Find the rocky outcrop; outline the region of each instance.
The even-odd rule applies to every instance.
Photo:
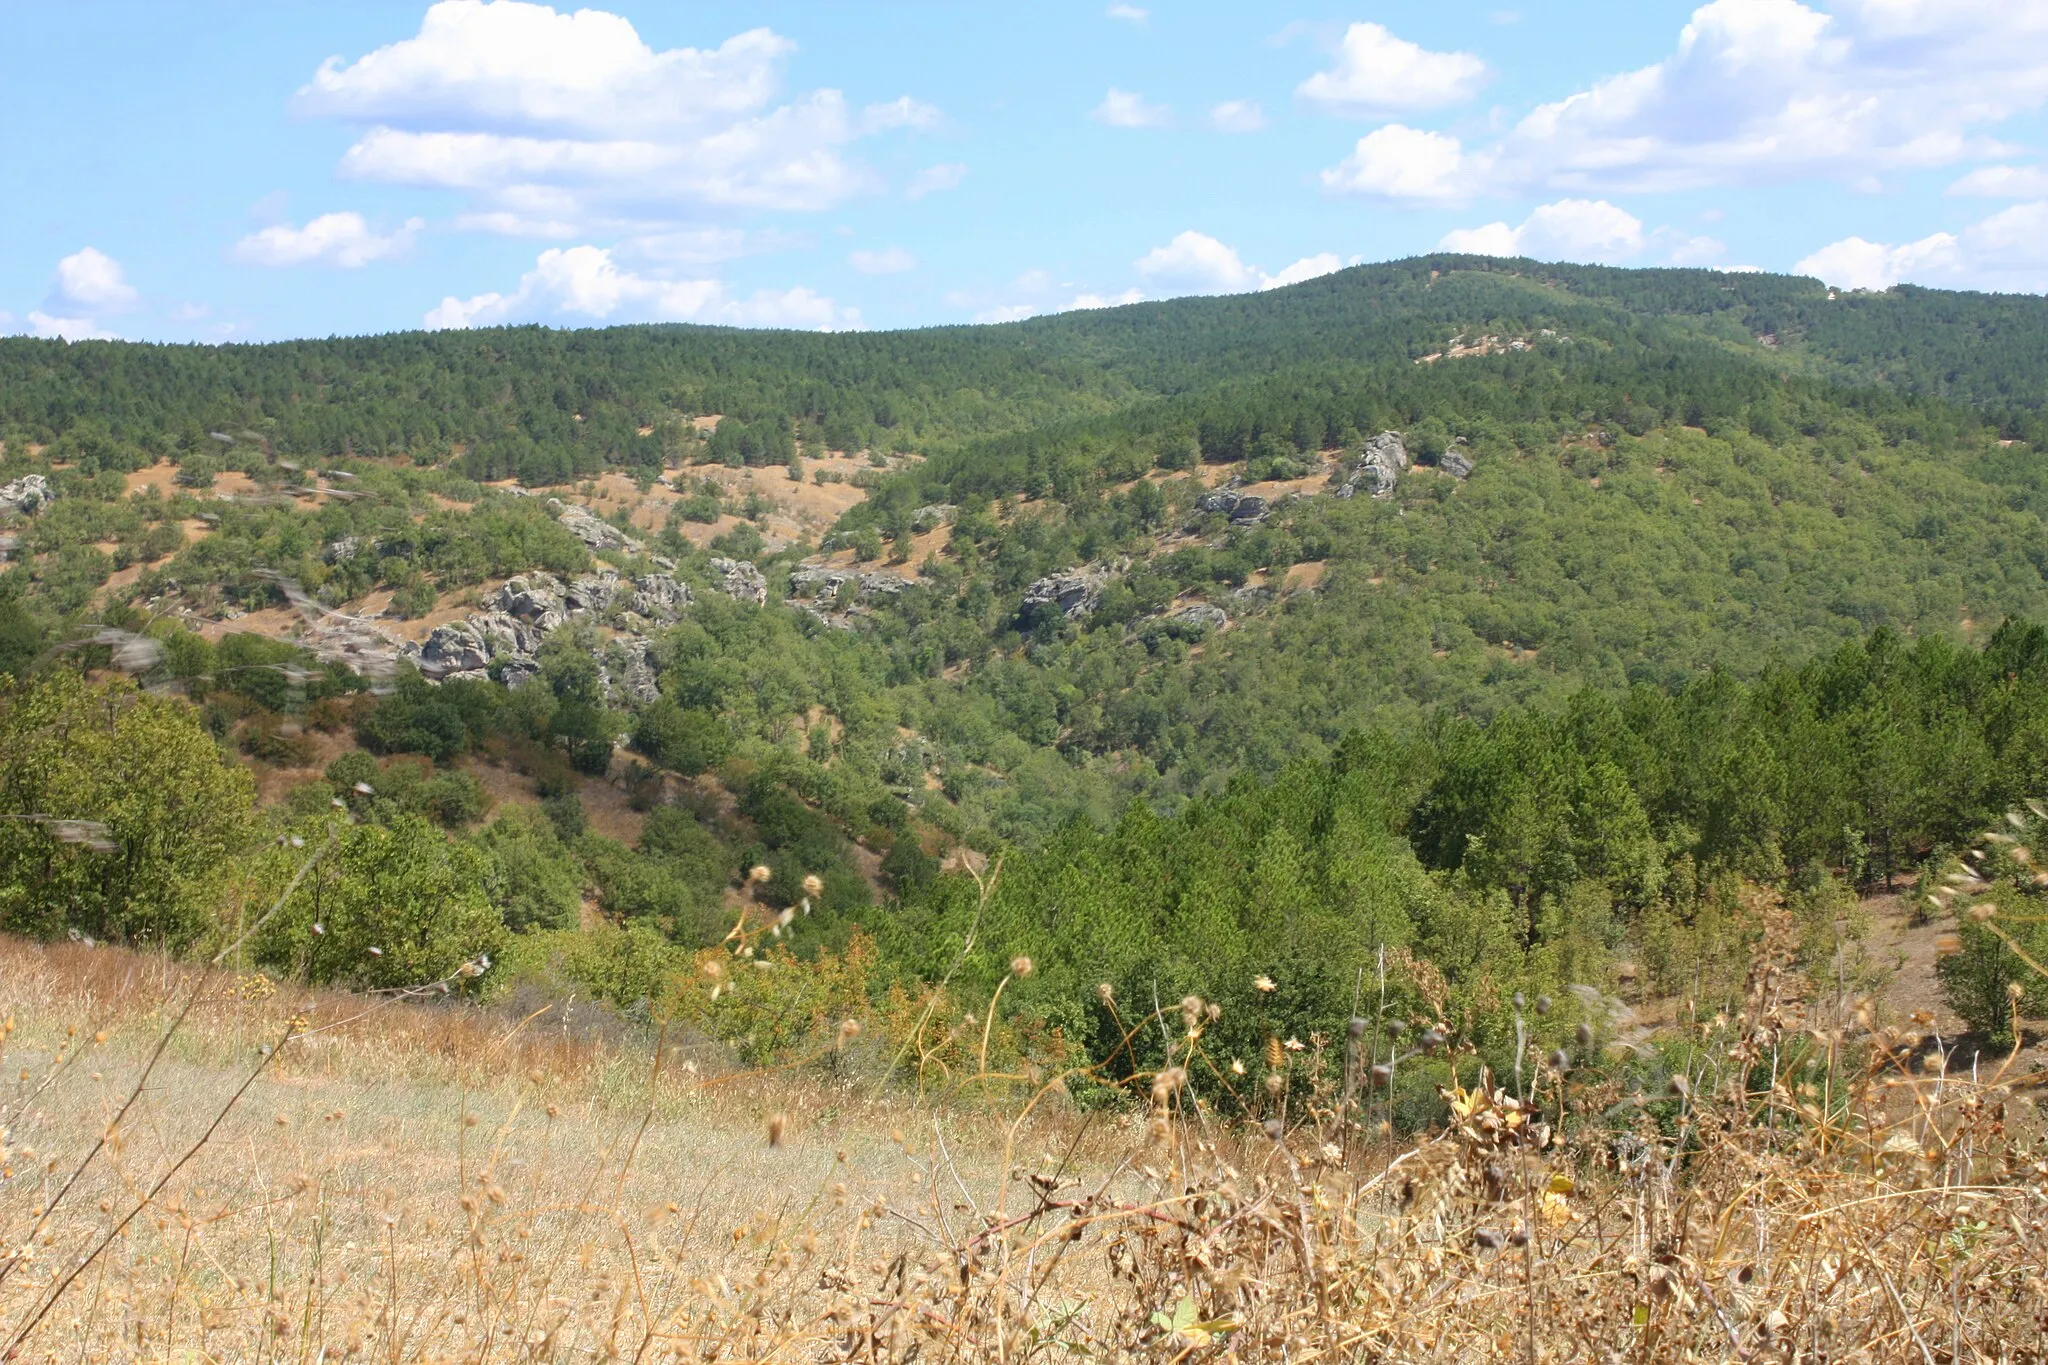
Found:
[[[915,532],[922,533],[953,522],[957,514],[957,506],[953,504],[930,504],[919,507],[914,511],[912,524]]]
[[[643,543],[578,505],[551,498],[546,505],[556,512],[559,524],[593,550],[619,549],[636,555],[644,551]]]
[[[1453,477],[1462,480],[1468,477],[1474,470],[1476,466],[1469,453],[1460,447],[1455,445],[1445,451],[1438,461],[1439,468]]]
[[[374,549],[375,543],[358,536],[349,535],[340,537],[324,546],[321,555],[323,562],[329,565],[336,565],[351,562],[360,555]]]
[[[483,612],[437,627],[423,642],[401,646],[400,656],[411,658],[426,677],[439,681],[487,676],[494,663],[505,686],[518,688],[539,675],[538,651],[548,635],[571,622],[609,620],[632,631],[611,642],[606,653],[618,667],[600,669],[608,688],[638,701],[651,701],[657,694],[645,630],[675,623],[693,601],[689,588],[665,572],[628,578],[608,569],[564,581],[544,571],[512,577],[482,600]]]
[[[911,588],[911,583],[900,575],[882,572],[860,572],[849,569],[822,567],[806,567],[793,571],[789,579],[792,596],[819,597],[838,594],[847,583],[854,583],[858,597],[865,599],[896,596]]]
[[[1391,431],[1384,431],[1366,442],[1360,460],[1336,495],[1341,498],[1352,496],[1359,492],[1377,498],[1389,497],[1395,488],[1400,474],[1410,468],[1411,459],[1401,435]]]
[[[1056,611],[1067,619],[1077,619],[1090,613],[1099,605],[1105,576],[1095,571],[1082,569],[1040,578],[1025,589],[1022,606],[1025,615],[1035,617]]]
[[[752,561],[714,558],[708,562],[713,576],[713,587],[735,600],[752,602],[758,605],[766,605],[768,586],[764,575]]]
[[[1170,620],[1182,625],[1208,630],[1220,629],[1229,623],[1229,615],[1223,608],[1207,603],[1196,603],[1181,609],[1171,614]]]
[[[1235,510],[1241,500],[1240,495],[1232,488],[1220,488],[1204,494],[1195,503],[1196,510],[1201,512],[1230,514]]]
[[[44,475],[28,474],[0,487],[0,512],[13,512],[33,516],[57,496]]]

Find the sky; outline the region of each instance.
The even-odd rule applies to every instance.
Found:
[[[1791,271],[1870,290],[1898,284],[2048,293],[2048,0],[1628,0],[1352,3],[1329,11],[1186,0],[984,3],[609,0],[585,10],[505,0],[154,0],[0,1],[0,332],[187,342],[243,341],[531,322],[580,327],[653,320],[843,330],[992,322],[1137,300],[1271,288],[1353,264],[1446,249],[1564,261]]]

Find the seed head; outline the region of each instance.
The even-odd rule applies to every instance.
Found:
[[[821,878],[815,874],[806,874],[801,883],[803,892],[810,897],[821,897],[824,889],[824,885]]]
[[[1258,992],[1270,994],[1277,990],[1277,984],[1268,976],[1262,974],[1254,978],[1253,986]]]
[[[764,884],[773,878],[773,870],[765,864],[758,864],[751,868],[748,874],[748,882],[755,885]]]
[[[782,1144],[786,1123],[786,1116],[779,1113],[772,1116],[768,1122],[768,1143],[771,1148],[779,1148]]]
[[[1010,966],[1010,973],[1019,978],[1029,978],[1036,968],[1030,956],[1020,954],[1012,959]]]

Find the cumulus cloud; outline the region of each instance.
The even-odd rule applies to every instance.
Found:
[[[1468,160],[1459,138],[1393,123],[1375,130],[1358,141],[1351,155],[1338,165],[1323,172],[1321,178],[1326,191],[1336,194],[1357,195],[1414,202],[1455,204],[1468,199],[1475,187],[1466,172]]]
[[[1243,100],[1232,100],[1217,104],[1210,110],[1210,124],[1218,131],[1229,133],[1246,133],[1259,131],[1267,127],[1267,118],[1258,102]]]
[[[1037,315],[1040,310],[1033,304],[1013,304],[984,309],[973,314],[970,320],[977,324],[995,324],[1018,321]]]
[[[123,268],[119,262],[93,247],[88,246],[60,260],[57,267],[56,300],[88,312],[116,312],[132,308],[139,302],[139,294],[126,280]]]
[[[1900,283],[2004,292],[2048,293],[2048,199],[2015,205],[1955,233],[1939,232],[1902,244],[1876,243],[1855,235],[1830,244],[1797,262],[1795,272],[1811,275],[1839,288],[1881,290]]]
[[[1107,8],[1106,15],[1110,18],[1134,24],[1143,24],[1150,18],[1149,10],[1126,3],[1114,3]]]
[[[1145,293],[1135,288],[1130,288],[1120,293],[1107,295],[1089,292],[1078,295],[1061,309],[1054,311],[1081,311],[1123,306],[1144,301]]]
[[[1994,165],[1971,171],[1949,186],[1947,193],[1951,195],[1993,198],[2029,199],[2048,196],[2048,169],[2041,166],[2026,166]]]
[[[1638,217],[1605,200],[1566,199],[1538,206],[1518,226],[1499,221],[1474,228],[1453,230],[1438,242],[1439,249],[1472,254],[1619,265],[1653,252],[1664,263],[1685,266],[1707,265],[1718,259],[1725,248],[1712,237],[1692,236],[1665,227],[1649,231]]]
[[[802,286],[784,291],[760,291],[744,299],[732,297],[716,279],[666,279],[639,274],[619,266],[611,250],[589,245],[545,250],[510,294],[491,292],[465,299],[449,296],[424,316],[429,329],[462,328],[524,321],[591,322],[672,321],[827,330],[859,327],[858,311],[839,308],[832,300]]]
[[[1856,184],[1880,183],[1885,174],[1948,165],[1999,154],[1990,132],[2000,121],[2048,102],[2048,5],[2034,0],[1838,0],[1829,14],[1794,0],[1714,0],[1693,10],[1670,56],[1650,66],[1614,75],[1559,101],[1535,108],[1502,137],[1470,150],[1447,138],[1458,155],[1441,176],[1361,178],[1347,163],[1325,174],[1333,189],[1437,202],[1487,191],[1658,192],[1825,177]]]
[[[1148,103],[1140,95],[1112,88],[1091,115],[1096,121],[1108,126],[1122,128],[1144,128],[1165,126],[1171,119],[1171,110],[1168,106]]]
[[[406,253],[425,220],[410,218],[400,228],[386,235],[375,232],[360,213],[349,211],[320,215],[301,228],[281,223],[241,238],[232,252],[235,259],[244,263],[274,267],[320,264],[352,269]]]
[[[1272,276],[1243,260],[1235,249],[1208,235],[1191,230],[1182,232],[1165,245],[1153,248],[1134,264],[1138,274],[1170,293],[1216,294],[1269,289],[1296,283],[1341,269],[1342,260],[1331,252],[1302,258]]]
[[[1312,75],[1296,89],[1300,98],[1333,114],[1369,116],[1434,109],[1463,103],[1477,93],[1487,75],[1486,63],[1473,54],[1462,52],[1434,52],[1397,37],[1379,23],[1352,23],[1340,41],[1333,68]]]
[[[117,334],[101,326],[93,318],[54,316],[40,310],[31,310],[26,317],[33,335],[47,339],[62,339],[68,341],[119,339]]]
[[[1260,289],[1272,289],[1298,283],[1343,269],[1344,262],[1335,254],[1325,252],[1300,259],[1273,275],[1261,278]]]
[[[904,198],[915,201],[931,194],[955,189],[964,179],[969,168],[963,163],[943,163],[919,170],[907,184],[904,191]]]
[[[442,0],[428,8],[418,33],[349,62],[331,57],[293,100],[296,112],[366,125],[339,165],[344,177],[454,191],[472,199],[468,225],[506,233],[559,237],[597,223],[668,223],[711,207],[819,211],[880,186],[877,177],[847,152],[852,143],[888,130],[931,126],[937,112],[909,98],[856,110],[838,90],[823,89],[775,107],[790,41],[763,27],[739,34],[715,48],[654,50],[622,16],[591,8],[566,13],[520,0]]]
[[[899,247],[891,247],[880,250],[858,250],[851,253],[848,259],[852,267],[862,275],[883,275],[903,273],[915,269],[917,264],[916,258],[908,251]]]

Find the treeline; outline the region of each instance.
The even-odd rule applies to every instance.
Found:
[[[1244,777],[1168,819],[1135,804],[1110,829],[1076,821],[1040,849],[1007,862],[985,906],[966,878],[934,879],[870,923],[885,956],[921,982],[955,981],[969,998],[991,995],[1021,954],[1036,967],[1003,998],[1053,1021],[1098,1060],[1118,1054],[1129,1015],[1192,994],[1225,1006],[1213,1036],[1251,1060],[1268,1035],[1341,1037],[1345,1019],[1388,997],[1401,1017],[1437,1018],[1495,1050],[1513,1038],[1513,994],[1569,1001],[1543,1026],[1563,1035],[1627,971],[1652,993],[1739,983],[1760,920],[1746,908],[1744,886],[1783,887],[1800,922],[1810,962],[1825,968],[1858,921],[1851,890],[1887,886],[1922,863],[1969,845],[1989,821],[2048,782],[2048,630],[2010,621],[1979,651],[1882,632],[1799,669],[1772,671],[1750,685],[1717,673],[1674,693],[1640,685],[1619,698],[1584,692],[1562,707],[1508,711],[1487,725],[1449,719],[1418,735],[1354,734],[1326,762],[1295,761],[1268,784]]]
[[[1534,338],[1546,330],[1588,347],[1629,351],[1687,334],[1770,375],[1796,371],[1975,405],[2006,435],[2041,441],[2042,396],[2048,389],[2048,305],[2039,299],[1910,289],[1838,297],[1814,280],[1693,270],[1632,271],[1443,255],[1351,269],[1268,293],[1076,313],[1007,326],[828,336],[662,325],[559,332],[530,327],[210,347],[0,339],[0,434],[99,456],[218,453],[222,441],[255,440],[297,459],[396,454],[437,461],[464,454],[472,478],[519,476],[533,483],[583,476],[609,465],[654,466],[690,434],[678,418],[717,412],[828,447],[933,449],[1257,378],[1405,367],[1458,334]],[[1645,398],[1643,405],[1680,418],[1687,405]]]

